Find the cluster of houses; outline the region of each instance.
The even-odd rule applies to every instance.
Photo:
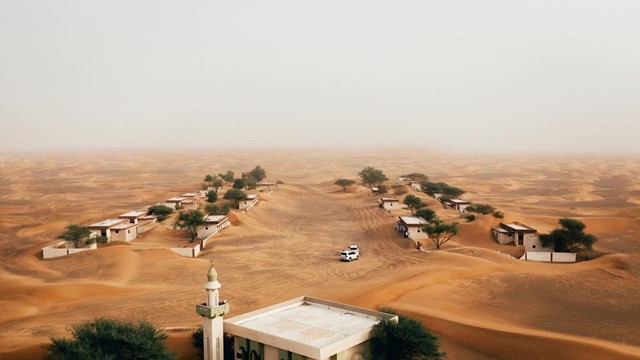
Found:
[[[576,262],[576,253],[564,253],[554,252],[552,246],[545,247],[539,238],[536,229],[517,222],[509,223],[500,222],[500,226],[492,229],[494,237],[499,244],[508,244],[513,243],[516,247],[520,247],[524,248],[524,254],[521,259],[533,261],[558,262]],[[421,242],[428,239],[428,235],[424,232],[423,228],[429,222],[419,216],[399,216],[394,228],[405,237],[415,242],[419,250]],[[459,199],[449,199],[442,196],[445,194],[434,194],[434,198],[441,202],[445,209],[456,210],[462,215],[466,212],[466,208],[472,205],[470,201]],[[408,208],[398,198],[392,197],[381,197],[378,201],[379,206],[387,211],[398,210]],[[422,188],[419,181],[408,181],[408,185],[414,190],[421,192]]]
[[[90,237],[95,238],[100,236],[106,238],[107,242],[116,241],[130,242],[142,234],[154,228],[158,221],[157,216],[148,214],[147,210],[133,210],[117,217],[100,221],[87,226],[91,233]],[[196,236],[200,241],[194,247],[170,248],[170,250],[184,256],[195,257],[206,245],[208,238],[228,227],[230,223],[228,215],[211,215],[207,214],[204,219],[206,224],[199,229]],[[173,209],[196,210],[200,207],[201,199],[205,197],[207,190],[198,190],[167,199],[161,204]],[[43,259],[59,257],[97,248],[96,243],[80,248],[70,248],[68,243],[63,240],[42,248]],[[238,202],[238,210],[246,211],[260,202],[257,194],[248,194],[246,198]],[[260,188],[269,190],[277,184],[263,183]]]

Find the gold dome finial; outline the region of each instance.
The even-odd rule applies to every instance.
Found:
[[[210,260],[211,266],[207,275],[208,280],[209,282],[213,282],[217,281],[217,273],[213,266],[213,260],[214,259]]]

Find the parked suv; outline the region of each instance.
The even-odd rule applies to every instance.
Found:
[[[350,261],[359,259],[359,247],[356,245],[350,245],[348,249],[342,250],[340,253],[340,257],[342,261]]]

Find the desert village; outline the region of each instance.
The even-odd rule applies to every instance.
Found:
[[[173,288],[189,277],[189,290],[170,290],[175,294],[162,308],[184,303],[178,317],[186,320],[176,321],[144,311],[138,313],[136,303],[105,312],[119,317],[144,316],[156,321],[171,334],[170,341],[187,338],[194,326],[204,320],[205,351],[216,360],[216,340],[221,343],[222,332],[234,335],[233,350],[238,359],[361,359],[371,326],[383,319],[393,319],[393,315],[375,310],[378,306],[391,303],[400,310],[419,315],[428,328],[433,323],[450,358],[512,358],[513,349],[491,347],[475,353],[471,346],[483,347],[475,341],[462,346],[452,336],[466,331],[430,313],[417,309],[427,305],[407,299],[408,303],[394,301],[394,285],[383,292],[359,289],[342,289],[347,284],[364,280],[372,290],[382,285],[373,281],[382,265],[397,287],[412,278],[426,276],[425,280],[413,280],[414,284],[436,283],[425,288],[436,298],[446,289],[437,278],[437,268],[451,266],[457,271],[477,265],[480,276],[489,276],[489,269],[503,266],[515,275],[535,271],[549,274],[579,271],[609,258],[620,259],[620,255],[609,255],[591,260],[574,253],[555,252],[540,241],[538,227],[548,232],[557,227],[557,217],[510,215],[513,210],[502,201],[491,202],[477,190],[460,198],[436,193],[428,196],[422,183],[403,177],[405,166],[396,178],[384,182],[390,185],[386,193],[380,193],[378,187],[357,184],[343,191],[330,180],[316,190],[299,182],[292,171],[287,172],[293,181],[261,183],[228,214],[203,214],[204,224],[198,227],[195,241],[190,241],[187,233],[172,226],[177,211],[163,222],[143,208],[161,204],[183,212],[204,208],[208,188],[166,193],[163,200],[143,204],[139,201],[127,211],[109,211],[112,216],[84,218],[92,238],[103,237],[108,241],[103,245],[93,243],[76,249],[68,242],[56,241],[38,249],[38,267],[60,266],[61,271],[70,263],[104,264],[123,261],[121,268],[129,262],[148,263],[145,257],[166,269],[186,269],[187,274],[162,272],[162,282]],[[408,195],[416,196],[443,221],[459,223],[461,233],[437,250],[423,227],[431,223],[405,204]],[[346,205],[344,209],[361,221],[360,227],[347,230],[347,237],[333,236],[323,253],[296,255],[299,232],[314,236],[333,231],[347,213],[330,213]],[[563,358],[581,358],[575,346],[624,359],[638,358],[637,344],[628,339],[614,346],[599,340],[577,340],[562,337],[558,339],[570,350],[559,350]],[[6,337],[0,344],[0,358],[18,358],[25,353],[18,338]],[[351,243],[360,244],[362,258],[352,263],[339,262],[338,252]],[[497,205],[491,213],[469,217],[476,195],[485,202]],[[519,347],[531,352],[531,359],[548,352],[536,346],[552,340],[544,336],[541,340]],[[234,239],[277,239],[283,245],[269,248],[254,242],[234,244]],[[298,273],[279,274],[278,264],[283,261],[304,266]],[[125,276],[127,282],[152,285],[153,272],[140,268],[147,278]],[[5,333],[24,316],[18,311],[0,323]],[[276,213],[293,205],[294,200],[310,206],[284,217]],[[472,280],[467,280],[457,296],[474,292]],[[273,280],[261,295],[252,291],[254,285]],[[317,222],[309,222],[300,211],[312,210],[319,217]],[[207,270],[206,302],[201,304],[203,275]],[[174,345],[184,352],[180,358],[189,359],[196,350],[185,350],[186,345]],[[284,249],[294,250],[288,261],[278,254]],[[151,300],[157,292],[153,290],[148,297],[142,293],[131,298]],[[492,296],[474,299],[490,307]],[[302,336],[311,329],[324,333],[316,337]],[[595,222],[589,222],[586,231],[602,226],[595,217]],[[488,334],[498,329],[483,330],[468,339],[482,338],[480,332]],[[219,191],[221,196],[233,186],[228,181]],[[632,222],[617,223],[618,229],[628,229]],[[320,281],[299,282],[311,274]],[[625,306],[635,316],[635,301]],[[57,221],[58,226],[49,230],[61,232],[65,225]],[[246,288],[240,292],[234,287],[243,283]],[[151,194],[162,195],[162,187]],[[469,179],[461,184],[470,189]],[[326,268],[324,274],[312,269]],[[601,242],[608,243],[607,238],[599,236]],[[185,261],[194,263],[187,270]],[[430,271],[418,270],[427,265]],[[109,265],[108,273],[116,269]],[[482,352],[493,354],[485,357]]]

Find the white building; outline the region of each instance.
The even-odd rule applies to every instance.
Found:
[[[137,229],[138,225],[133,223],[126,222],[115,226],[111,228],[111,236],[110,241],[129,241],[133,240],[137,237],[138,231]]]
[[[398,198],[386,197],[381,197],[378,201],[380,207],[386,210],[398,210],[403,208],[403,207]]]
[[[190,210],[196,210],[198,209],[200,204],[198,200],[194,199],[186,199],[182,201],[181,202],[181,206],[183,209]]]
[[[124,223],[128,223],[127,219],[117,218],[119,219],[110,219],[104,220],[100,222],[92,224],[86,227],[92,232],[92,237],[101,236],[105,237],[110,240],[112,236],[112,228],[116,226]]]
[[[165,205],[174,209],[178,209],[178,208],[182,207],[182,202],[187,199],[183,198],[185,197],[175,197],[165,200]]]
[[[118,218],[123,219],[127,219],[130,223],[134,224],[138,224],[140,218],[148,216],[147,215],[147,211],[132,211],[118,216]]]
[[[254,194],[248,194],[246,198],[244,200],[240,200],[238,203],[238,208],[239,210],[243,210],[248,209],[254,206],[259,202],[259,198],[258,195]]]
[[[423,240],[428,238],[428,235],[421,229],[428,224],[428,221],[420,217],[412,216],[400,216],[396,224],[396,230],[404,235],[403,236],[412,240],[417,243],[418,241]]]
[[[138,219],[138,225],[137,229],[139,235],[146,232],[154,228],[157,223],[157,219],[158,220],[156,215],[146,215],[139,218]]]
[[[206,224],[198,230],[197,235],[199,239],[204,239],[226,228],[230,225],[229,216],[227,215],[209,215],[204,218]]]
[[[220,302],[219,293],[221,285],[217,280],[217,273],[213,267],[213,260],[207,276],[207,281],[204,286],[206,293],[206,302],[196,305],[196,313],[203,317],[203,349],[204,359],[209,360],[223,360],[224,348],[223,335],[224,337],[223,318],[229,311],[229,303],[225,300]]]
[[[471,205],[471,202],[469,201],[464,200],[460,199],[448,199],[442,201],[442,205],[447,209],[453,209],[458,210],[461,214],[464,213],[466,208]]]
[[[290,359],[303,360],[363,359],[369,337],[372,327],[381,321],[397,321],[398,317],[394,315],[320,299],[304,296],[231,318],[224,321],[224,331],[234,336],[234,351],[236,359],[252,359],[271,360]]]
[[[422,189],[421,182],[419,181],[409,181],[409,184],[412,189],[417,191],[421,191]]]
[[[526,252],[552,252],[554,247],[544,247],[537,234],[537,230],[526,225],[516,222],[513,223],[500,223],[500,227],[492,229],[495,239],[501,244],[507,244],[512,242],[519,247],[524,247]]]

